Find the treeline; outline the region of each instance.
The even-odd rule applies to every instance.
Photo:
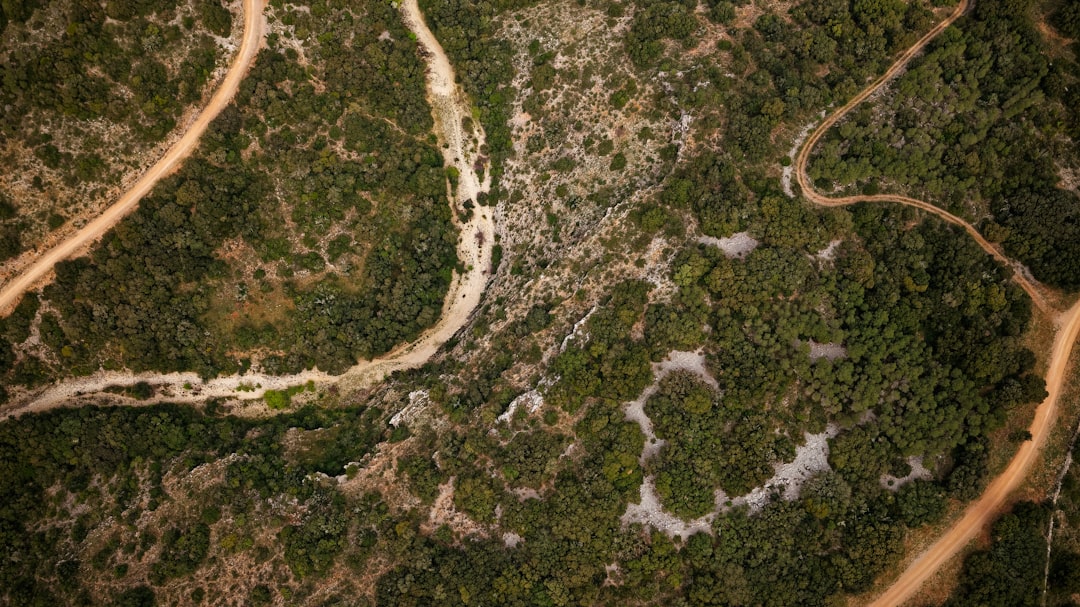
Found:
[[[880,185],[910,189],[957,214],[980,218],[988,211],[993,216],[981,225],[989,239],[1003,243],[1007,253],[1025,263],[1039,280],[1069,289],[1080,287],[1080,242],[1077,192],[1057,188],[1059,159],[1077,159],[1076,137],[1080,135],[1080,97],[1077,92],[1078,65],[1068,54],[1051,59],[1042,52],[1045,43],[1033,20],[1036,6],[1024,0],[996,0],[977,3],[971,13],[936,39],[876,104],[856,110],[850,119],[831,131],[810,168],[818,187],[830,190],[837,184],[858,184],[865,192],[876,192]],[[1071,9],[1065,6],[1055,14],[1065,17]]]

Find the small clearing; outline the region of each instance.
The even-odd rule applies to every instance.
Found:
[[[759,241],[752,237],[749,232],[743,232],[736,233],[729,237],[722,238],[718,238],[710,236],[698,236],[697,242],[704,244],[718,247],[724,254],[727,258],[737,258],[742,259],[751,252],[758,246]]]

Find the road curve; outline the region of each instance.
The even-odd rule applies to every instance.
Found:
[[[51,271],[57,263],[77,254],[101,236],[127,214],[134,210],[143,196],[147,194],[160,179],[166,176],[182,162],[195,147],[213,119],[228,105],[257,53],[263,38],[265,27],[264,0],[243,0],[244,30],[241,45],[221,83],[206,106],[178,141],[125,193],[101,214],[67,239],[47,251],[11,281],[0,288],[0,315],[9,314],[24,293],[33,287]]]
[[[896,581],[870,605],[880,607],[899,605],[908,599],[947,561],[961,550],[996,516],[1010,494],[1020,486],[1045,443],[1057,414],[1057,403],[1063,389],[1066,369],[1073,347],[1080,332],[1080,301],[1058,318],[1058,328],[1046,377],[1047,397],[1038,407],[1030,429],[1032,439],[1023,443],[1005,470],[993,480],[979,499],[968,506],[961,519],[951,527],[931,546],[911,563]]]
[[[935,215],[948,222],[961,227],[988,253],[1002,263],[1014,269],[1014,279],[1028,294],[1036,306],[1045,313],[1052,314],[1053,310],[1035,284],[1016,263],[1008,258],[966,221],[930,203],[904,196],[888,194],[830,197],[817,192],[814,188],[806,170],[810,155],[815,145],[831,127],[853,109],[881,88],[903,70],[914,57],[967,10],[970,0],[961,0],[952,13],[904,52],[888,70],[857,95],[822,121],[806,139],[796,158],[794,174],[804,196],[815,204],[832,207],[849,205],[861,202],[893,202],[915,207]]]
[[[992,481],[984,493],[966,509],[962,517],[930,547],[909,564],[906,570],[871,605],[877,607],[900,605],[914,595],[922,585],[947,561],[956,555],[996,516],[1010,494],[1020,486],[1045,443],[1057,414],[1057,404],[1063,388],[1066,369],[1080,330],[1080,301],[1056,317],[1057,330],[1045,379],[1048,396],[1037,408],[1030,429],[1032,439],[1023,443],[1004,471]],[[904,196],[887,194],[828,197],[815,190],[807,174],[806,167],[813,148],[826,132],[852,109],[881,88],[905,68],[912,58],[967,10],[970,0],[962,0],[954,11],[900,56],[886,72],[843,106],[834,111],[808,137],[796,157],[795,176],[804,196],[815,204],[833,207],[865,202],[893,202],[921,209],[962,228],[991,256],[1014,269],[1013,277],[1042,312],[1052,317],[1056,312],[1046,300],[1033,279],[1029,278],[1019,265],[1008,258],[966,221],[927,202]]]
[[[268,389],[281,389],[310,382],[337,385],[349,391],[372,386],[393,372],[422,366],[466,324],[482,298],[490,274],[495,232],[493,209],[478,205],[467,220],[454,220],[459,232],[456,257],[467,268],[464,273],[454,272],[439,320],[412,342],[404,344],[378,358],[361,361],[338,377],[316,370],[309,370],[293,375],[276,376],[252,373],[203,380],[193,373],[140,373],[101,371],[92,375],[64,380],[1,412],[0,421],[25,414],[40,412],[63,406],[82,396],[100,393],[110,386],[130,386],[142,381],[154,385],[158,395],[150,399],[128,403],[135,405],[148,405],[160,402],[197,403],[213,398],[225,398],[256,403]],[[490,170],[481,179],[476,162],[485,139],[484,131],[477,121],[468,132],[463,126],[464,118],[471,115],[471,102],[456,83],[454,70],[440,44],[427,26],[415,0],[403,0],[401,7],[405,23],[416,36],[427,65],[426,83],[436,134],[446,165],[456,167],[459,174],[456,192],[449,192],[450,204],[458,210],[464,209],[464,202],[477,200],[480,193],[489,191],[491,182]],[[255,405],[234,412],[240,414],[265,414],[266,408]]]

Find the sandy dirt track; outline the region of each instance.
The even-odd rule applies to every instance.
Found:
[[[244,32],[240,46],[224,78],[206,106],[179,140],[115,203],[69,238],[47,251],[20,274],[0,289],[0,314],[9,314],[23,294],[49,275],[56,264],[83,251],[125,216],[136,208],[141,198],[149,192],[160,179],[170,174],[190,154],[213,119],[228,105],[257,53],[262,42],[265,28],[264,0],[243,0],[244,20]]]
[[[1037,408],[1030,430],[1032,439],[1022,445],[1005,470],[991,482],[986,491],[966,509],[961,519],[946,531],[933,545],[911,562],[901,576],[873,602],[874,606],[900,605],[912,597],[925,582],[946,562],[960,552],[998,513],[1011,493],[1021,484],[1044,445],[1057,415],[1057,405],[1064,383],[1066,368],[1080,329],[1080,301],[1066,312],[1058,314],[1046,300],[1039,287],[1022,266],[1008,258],[966,221],[927,202],[908,197],[888,194],[830,197],[816,192],[807,174],[806,167],[814,146],[828,130],[852,109],[872,95],[903,70],[914,56],[965,12],[970,0],[962,0],[953,12],[900,56],[886,72],[843,106],[834,111],[812,132],[799,152],[795,164],[795,176],[804,196],[814,203],[824,206],[841,206],[864,202],[892,202],[919,208],[962,228],[989,254],[1014,270],[1013,278],[1031,298],[1041,312],[1056,317],[1057,331],[1045,379],[1048,396]]]
[[[76,404],[79,396],[99,394],[111,386],[129,386],[145,381],[155,387],[156,397],[142,401],[130,400],[124,404],[147,405],[160,402],[199,403],[214,398],[256,401],[269,389],[282,389],[311,381],[322,384],[336,383],[344,389],[360,389],[377,383],[394,371],[420,367],[466,324],[482,298],[490,273],[492,248],[495,241],[492,208],[477,206],[468,221],[454,221],[459,229],[458,258],[467,268],[464,274],[455,273],[447,294],[439,320],[416,340],[373,360],[362,361],[337,377],[315,370],[280,376],[251,373],[215,378],[203,382],[195,373],[161,373],[100,372],[84,377],[67,379],[45,389],[0,413],[0,419]],[[490,173],[481,180],[473,162],[484,140],[484,133],[477,124],[472,132],[463,132],[463,118],[471,115],[471,104],[455,82],[454,71],[445,53],[425,23],[415,0],[405,0],[402,9],[406,24],[416,34],[428,67],[427,80],[429,101],[432,107],[436,133],[446,164],[458,168],[459,175],[457,192],[450,192],[451,205],[460,210],[466,201],[476,201],[478,194],[490,188]],[[250,407],[234,411],[239,414],[264,415],[269,412],[260,402],[253,402]]]
[[[1023,443],[1005,470],[993,480],[980,498],[968,506],[961,519],[950,528],[929,548],[912,562],[899,578],[871,604],[879,607],[899,605],[914,595],[924,582],[928,579],[946,562],[966,546],[998,513],[1010,494],[1022,483],[1045,443],[1057,415],[1057,403],[1063,388],[1068,361],[1080,330],[1080,301],[1058,318],[1058,326],[1046,379],[1048,397],[1038,406],[1030,430],[1033,439]]]

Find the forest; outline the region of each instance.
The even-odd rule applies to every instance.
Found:
[[[262,52],[234,101],[212,124],[195,157],[160,185],[87,256],[59,264],[56,279],[41,295],[51,308],[40,320],[41,340],[50,351],[44,356],[28,351],[1,359],[8,385],[36,386],[54,377],[88,374],[100,368],[196,372],[205,377],[235,373],[256,364],[271,373],[293,373],[312,367],[339,374],[362,358],[372,358],[411,338],[437,320],[457,257],[441,155],[426,139],[432,119],[423,95],[423,71],[413,43],[391,7],[372,3],[362,20],[341,5],[315,17],[299,11],[288,11],[284,19],[298,31],[315,31],[300,39],[327,59],[316,74],[302,68],[295,48],[279,44]],[[364,46],[341,43],[355,35],[375,41]],[[339,88],[315,91],[317,82],[333,82]],[[390,40],[377,40],[384,27],[394,31]]]
[[[899,562],[911,531],[941,522],[984,491],[994,460],[1025,440],[1022,417],[1047,394],[1028,341],[1034,309],[1010,274],[958,228],[908,207],[866,204],[822,210],[785,191],[779,165],[798,129],[855,92],[934,22],[930,4],[807,0],[780,14],[759,3],[646,0],[629,4],[584,0],[625,31],[620,47],[636,76],[602,98],[619,111],[694,116],[685,140],[664,132],[667,175],[648,192],[605,200],[611,219],[565,237],[563,257],[525,260],[509,249],[474,319],[426,364],[359,393],[322,387],[289,405],[289,391],[273,392],[267,417],[234,419],[217,400],[203,406],[79,407],[8,419],[0,429],[0,539],[11,555],[0,563],[0,603],[26,605],[308,604],[313,605],[837,605],[873,588],[878,576]],[[206,377],[260,367],[274,373],[309,368],[337,371],[413,337],[436,319],[456,258],[441,155],[427,134],[431,126],[416,47],[389,4],[328,2],[274,6],[287,35],[271,37],[234,103],[214,122],[198,153],[86,256],[58,266],[56,283],[25,298],[0,327],[0,364],[8,387],[106,368],[196,370]],[[496,175],[511,155],[513,44],[498,32],[526,4],[430,0],[421,4],[483,122]],[[1041,588],[1049,504],[1020,504],[994,526],[991,545],[966,559],[951,604],[1026,604]],[[1066,604],[1080,565],[1073,518],[1080,494],[1076,470],[1067,475],[1058,507],[1066,524],[1050,558],[1050,605]],[[1020,43],[1010,0],[979,0],[976,12],[945,38],[996,39],[1035,66],[1042,47]],[[736,500],[760,488],[807,443],[807,435],[826,436],[823,460],[786,500],[786,487],[772,486],[754,504]],[[652,483],[662,521],[645,525],[627,516]],[[524,65],[535,87],[560,63],[537,46]],[[702,366],[660,373],[671,352],[693,353]],[[626,407],[637,398],[659,442],[651,444]],[[735,255],[716,243],[739,232],[753,244]],[[1059,111],[1062,101],[1044,94],[1024,112]],[[503,210],[521,200],[505,190],[485,200]],[[35,358],[27,347],[35,330],[51,355]],[[813,167],[825,167],[838,139],[826,142]],[[1064,9],[1049,21],[1067,28],[1076,16]],[[542,169],[559,172],[575,161],[564,155]],[[869,173],[851,180],[861,190],[878,181]],[[611,184],[588,183],[595,200]]]
[[[809,168],[816,185],[829,192],[837,184],[851,184],[870,194],[880,190],[910,192],[978,222],[987,238],[1001,243],[1008,254],[1028,265],[1036,279],[1071,290],[1080,287],[1080,201],[1074,186],[1064,190],[1062,171],[1076,155],[1075,142],[1080,132],[1080,68],[1069,51],[1055,58],[1040,52],[1047,46],[1037,28],[1032,3],[1020,1],[977,2],[972,12],[935,41],[876,103],[864,105],[831,131]],[[1075,3],[1067,3],[1050,18],[1067,28]]]

